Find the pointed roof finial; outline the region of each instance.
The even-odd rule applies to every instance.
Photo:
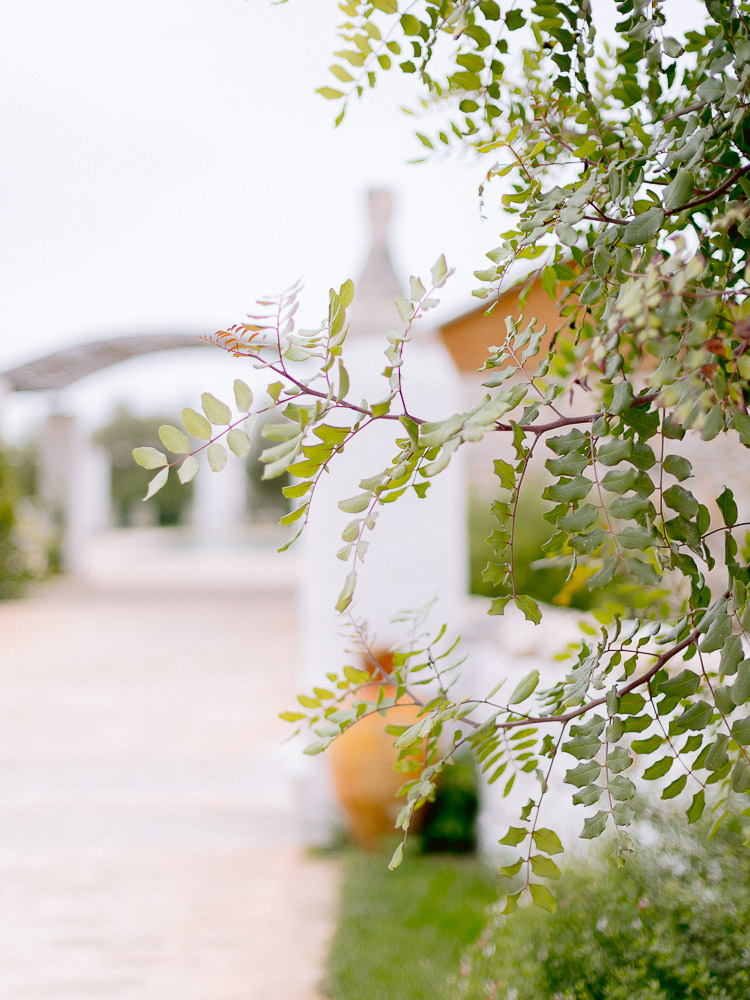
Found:
[[[393,208],[393,198],[390,190],[374,188],[368,192],[368,201],[372,241],[372,245],[385,245],[387,250],[389,226]]]
[[[368,201],[370,224],[370,250],[366,264],[360,277],[355,286],[355,296],[350,312],[351,334],[355,336],[384,336],[390,326],[398,321],[398,315],[393,302],[402,290],[394,272],[389,253],[390,222],[393,208],[393,198],[389,189],[375,189],[369,190]]]

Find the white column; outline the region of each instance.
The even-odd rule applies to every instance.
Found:
[[[204,451],[201,455],[201,470],[194,480],[194,493],[192,515],[192,524],[195,540],[201,546],[225,546],[237,541],[238,535],[247,522],[246,502],[247,484],[245,463],[230,455],[224,469],[219,473],[215,473],[208,464]]]
[[[39,482],[40,499],[60,524],[62,532],[62,563],[65,570],[74,573],[80,572],[84,566],[86,547],[92,533],[108,525],[110,508],[110,478],[109,461],[104,450],[94,447],[76,419],[73,415],[56,413],[47,418],[42,431]]]

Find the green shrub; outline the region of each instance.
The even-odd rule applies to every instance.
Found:
[[[33,486],[33,474],[28,456],[5,449],[0,449],[0,600],[19,596],[27,584],[44,576],[51,568],[52,530],[40,511],[36,508],[29,494]]]
[[[168,416],[153,415],[144,417],[133,414],[125,404],[119,404],[110,422],[93,435],[94,442],[104,448],[109,456],[111,464],[111,495],[116,522],[119,527],[130,527],[134,520],[134,513],[142,510],[142,502],[145,491],[142,476],[132,458],[132,449],[141,445],[161,447],[158,431],[160,426],[171,422]],[[162,527],[183,523],[193,495],[193,483],[181,484],[172,476],[165,487],[153,500],[157,523]]]
[[[710,841],[705,828],[681,828],[668,817],[651,816],[645,830],[645,842],[622,870],[600,857],[580,858],[567,868],[557,888],[558,909],[552,916],[534,907],[523,908],[508,918],[497,916],[473,948],[459,995],[466,1000],[663,1000],[746,1000],[750,995],[750,859],[740,817],[728,820]]]
[[[475,821],[478,805],[478,780],[474,759],[470,754],[457,755],[454,763],[442,771],[435,798],[424,808],[421,831],[421,846],[425,853],[437,852],[472,853],[476,848]]]
[[[551,603],[565,584],[566,570],[559,568],[537,567],[532,564],[544,557],[543,546],[553,533],[553,528],[541,516],[549,506],[540,500],[541,489],[529,484],[528,492],[518,510],[514,544],[514,563],[516,584],[519,593],[527,594],[546,603]],[[470,585],[471,593],[484,596],[493,596],[496,588],[482,579],[482,572],[487,564],[493,557],[493,551],[486,540],[491,533],[497,529],[497,522],[489,510],[486,498],[473,494],[469,500],[469,539]]]

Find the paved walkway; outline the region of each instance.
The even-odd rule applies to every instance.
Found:
[[[331,862],[306,859],[293,815],[295,750],[281,744],[288,730],[275,714],[292,703],[297,688],[292,563],[251,545],[200,557],[173,537],[134,532],[106,537],[93,551],[83,581],[55,580],[24,601],[0,604],[0,999],[15,1000],[311,1000],[315,997],[335,906],[336,868]]]

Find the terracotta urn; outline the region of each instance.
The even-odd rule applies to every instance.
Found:
[[[386,732],[387,725],[411,725],[417,721],[418,707],[412,704],[399,704],[389,709],[385,715],[376,712],[359,720],[334,741],[328,752],[336,797],[344,815],[349,833],[357,844],[369,850],[376,850],[384,836],[394,833],[395,820],[406,799],[396,797],[399,788],[408,780],[418,776],[419,770],[407,772],[393,770],[400,752],[394,745],[394,736]],[[359,690],[358,700],[375,701],[382,686],[386,697],[394,698],[396,688],[385,679],[375,680]],[[392,666],[390,653],[376,657],[381,670],[375,667],[370,672],[388,673]]]

